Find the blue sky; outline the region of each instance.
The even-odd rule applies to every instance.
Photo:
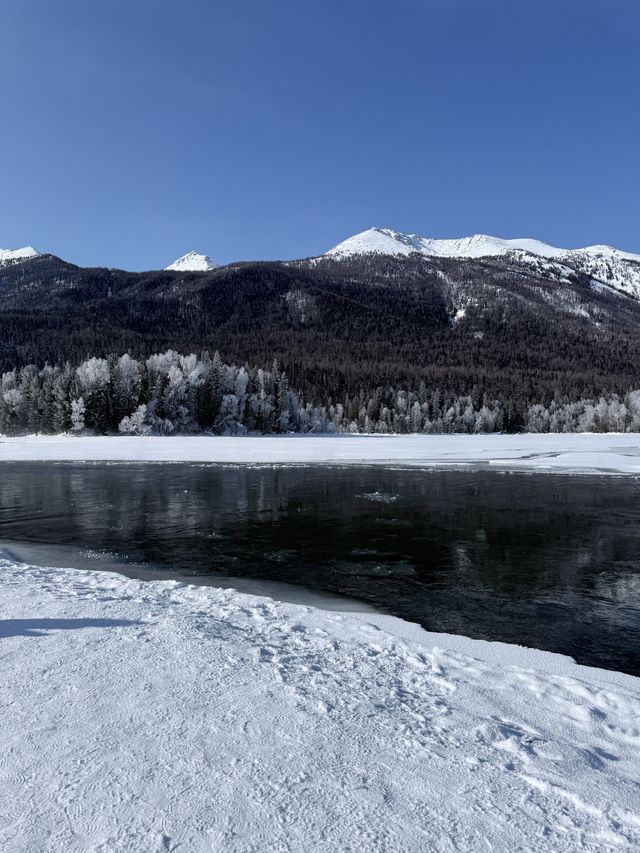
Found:
[[[484,232],[506,237],[531,236],[566,247],[606,242],[630,251],[640,252],[640,4],[635,0],[297,0],[104,0],[4,0],[0,5],[0,247],[30,244],[80,264],[140,269],[161,267],[193,248],[217,260],[300,257],[319,253],[353,233],[375,224],[438,238]]]

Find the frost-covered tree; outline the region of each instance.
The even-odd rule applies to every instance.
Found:
[[[640,431],[640,390],[628,392],[625,397],[625,406],[627,411],[628,423],[627,429],[631,432],[635,432]]]
[[[550,431],[550,414],[546,407],[540,404],[535,404],[529,408],[525,428],[527,432],[538,433],[545,433]]]
[[[127,353],[115,360],[112,382],[113,386],[112,393],[113,419],[118,423],[136,406],[142,394],[143,374],[142,365]]]
[[[87,427],[96,431],[102,431],[109,425],[110,387],[111,378],[109,364],[106,359],[93,357],[81,363],[76,371],[75,378],[78,397],[82,398],[84,405],[84,420]]]
[[[86,411],[84,399],[80,397],[71,401],[71,414],[70,418],[72,431],[77,433],[82,432],[85,428],[85,415]]]
[[[21,425],[21,419],[20,415],[22,407],[22,392],[18,389],[14,387],[6,387],[0,396],[0,424],[3,432],[12,432]]]
[[[147,406],[143,404],[138,406],[134,412],[129,416],[125,416],[121,421],[119,425],[119,433],[126,435],[133,435],[138,436],[147,435],[152,432],[152,427],[147,421]]]
[[[419,382],[416,387],[391,384],[359,389],[355,393],[307,399],[291,388],[286,374],[275,362],[272,369],[224,363],[219,353],[183,354],[170,350],[139,360],[129,354],[87,359],[77,365],[31,365],[4,373],[0,378],[0,433],[82,431],[86,428],[96,433],[157,434],[314,432],[441,433],[453,432],[478,433],[514,429],[514,425],[535,432],[640,431],[640,391],[628,391],[624,397],[603,394],[594,399],[579,399],[557,393],[550,401],[535,403],[521,410],[512,400],[493,399],[476,384],[469,394],[455,395]]]

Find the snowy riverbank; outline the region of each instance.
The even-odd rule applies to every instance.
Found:
[[[371,435],[226,437],[180,436],[121,437],[33,436],[0,438],[0,461],[76,461],[187,462],[242,464],[371,464],[443,467],[457,465],[486,466],[507,470],[522,470],[640,474],[640,434],[624,434],[418,435],[402,436],[375,436]]]
[[[141,582],[113,574],[33,567],[0,558],[0,647],[3,687],[0,696],[0,846],[11,851],[134,850],[348,851],[637,849],[640,844],[640,786],[638,779],[640,680],[624,675],[581,667],[558,655],[424,632],[415,626],[375,614],[337,614],[214,589],[168,582]]]

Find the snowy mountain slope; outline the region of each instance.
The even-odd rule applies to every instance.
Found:
[[[640,255],[622,252],[607,246],[594,246],[581,249],[569,251],[565,254],[564,260],[578,270],[615,289],[640,299]]]
[[[536,240],[528,239],[507,240],[480,234],[458,239],[434,239],[411,235],[402,234],[389,229],[371,228],[344,241],[327,252],[328,256],[367,253],[406,255],[416,252],[433,257],[474,258],[502,255],[515,250],[523,251],[549,258],[560,258],[563,251]]]
[[[471,258],[502,255],[515,251],[526,252],[550,259],[564,259],[572,255],[594,258],[598,257],[618,261],[629,261],[640,263],[640,255],[624,252],[608,246],[598,245],[572,250],[555,247],[531,238],[506,239],[480,234],[454,239],[436,239],[404,234],[392,230],[374,227],[347,239],[325,253],[327,256],[364,253],[379,253],[400,255],[415,252],[434,257]]]
[[[511,261],[546,271],[552,277],[562,281],[574,271],[585,274],[619,291],[640,299],[640,255],[620,251],[610,246],[598,245],[573,250],[558,248],[531,238],[504,239],[482,234],[456,239],[436,239],[404,234],[389,229],[371,228],[344,241],[328,251],[325,256],[340,259],[359,254],[374,254],[398,256],[407,256],[417,253],[426,257],[468,259],[506,256]],[[548,262],[541,266],[540,259]]]
[[[0,249],[0,267],[7,266],[27,259],[36,257],[41,254],[31,246],[21,248],[12,250],[8,249]]]
[[[584,253],[593,257],[601,257],[608,258],[612,260],[625,260],[640,263],[640,254],[636,254],[622,251],[607,245],[593,245],[582,249],[570,250],[564,250],[573,253]]]
[[[326,851],[494,850],[571,851],[638,850],[640,843],[640,791],[637,770],[639,679],[575,664],[567,657],[425,631],[378,614],[339,614],[224,590],[173,582],[143,582],[113,574],[17,564],[0,553],[0,641],[3,657],[0,733],[3,745],[0,814],[3,849],[15,851],[125,850]]]
[[[177,259],[164,270],[185,272],[188,271],[208,271],[216,269],[217,265],[206,255],[192,251]]]

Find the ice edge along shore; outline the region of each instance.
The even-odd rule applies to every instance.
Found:
[[[490,466],[499,470],[517,470],[640,475],[640,434],[581,434],[457,435],[351,435],[211,437],[207,436],[139,437],[42,436],[0,437],[0,461],[167,462],[190,462],[232,464],[266,464],[403,465],[421,467],[465,465],[470,466]]]

